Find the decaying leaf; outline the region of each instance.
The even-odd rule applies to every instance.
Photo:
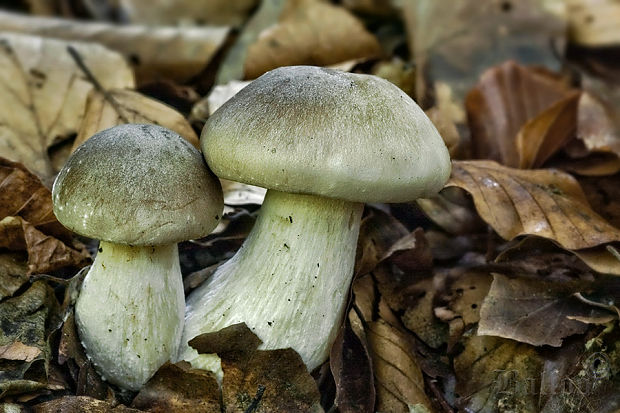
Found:
[[[476,212],[470,197],[460,188],[449,187],[444,189],[438,194],[430,198],[421,198],[415,201],[428,217],[443,229],[451,234],[469,234],[479,232],[484,232],[485,226]]]
[[[454,367],[457,380],[456,394],[459,398],[457,405],[460,409],[484,413],[494,413],[498,411],[531,412],[538,411],[538,396],[536,392],[536,381],[540,374],[542,366],[542,360],[531,346],[500,338],[481,336],[473,336],[466,340],[464,351],[454,359]]]
[[[503,238],[509,240],[521,235],[530,234],[552,239],[566,249],[575,250],[594,247],[602,244],[620,240],[620,231],[612,226],[589,207],[584,194],[577,182],[569,175],[556,170],[520,170],[505,167],[491,161],[454,161],[452,175],[448,185],[461,187],[471,194],[480,217],[488,223]]]
[[[592,288],[585,282],[564,282],[543,281],[520,278],[512,279],[500,274],[494,274],[493,282],[481,308],[478,334],[503,337],[538,346],[542,345],[561,346],[564,338],[568,336],[585,332],[589,326],[572,317],[591,317],[604,314],[605,312],[587,305],[576,298],[574,294]]]
[[[0,373],[0,397],[13,394],[25,393],[45,388],[47,384],[47,368],[51,354],[48,346],[46,329],[52,312],[57,304],[52,289],[41,281],[37,281],[24,293],[0,303]]]
[[[247,50],[247,54],[244,64],[244,74],[246,79],[254,79],[269,70],[282,66],[301,64],[323,66],[358,58],[376,57],[381,52],[379,44],[375,37],[365,29],[362,23],[345,9],[319,0],[292,0],[285,3],[277,24],[261,32],[257,39]]]
[[[133,64],[138,79],[143,82],[162,76],[181,81],[186,80],[200,72],[222,45],[229,32],[229,27],[199,27],[185,28],[118,25],[96,22],[84,22],[46,17],[34,17],[6,12],[0,12],[0,30],[43,36],[70,41],[88,41],[95,42],[121,53]],[[105,73],[104,67],[109,64],[108,76],[119,76],[125,63],[116,61],[117,66],[111,62],[101,62],[101,68],[96,68],[97,64],[88,64],[88,67]],[[132,86],[125,84],[104,84],[106,89]],[[101,77],[97,74],[96,78],[102,81]]]
[[[474,157],[494,160],[511,167],[518,167],[520,162],[516,141],[519,130],[529,121],[533,119],[556,102],[567,97],[571,90],[567,83],[550,72],[544,70],[527,68],[519,65],[513,61],[509,61],[487,70],[482,74],[479,83],[468,94],[465,102],[472,135],[472,146]]]
[[[422,404],[428,408],[432,407],[424,391],[424,380],[419,366],[413,355],[413,350],[408,338],[401,332],[383,320],[378,321],[369,323],[366,332],[373,363],[377,396],[377,410],[388,412],[409,412],[409,405]]]
[[[569,32],[571,41],[582,46],[591,47],[601,47],[618,45],[620,42],[620,30],[617,23],[620,19],[620,5],[616,2],[612,0],[566,0],[569,23]]]
[[[6,297],[12,296],[22,285],[28,281],[29,277],[27,274],[28,269],[26,263],[22,254],[14,253],[2,253],[0,256],[0,300]]]
[[[220,410],[220,395],[219,386],[213,374],[204,370],[192,369],[187,362],[181,362],[177,364],[164,364],[140,391],[133,401],[131,406],[144,411],[164,413],[172,413],[201,412],[208,413]]]
[[[614,118],[615,113],[609,113],[614,110],[620,113],[620,109],[613,109],[616,107],[610,102],[606,103],[590,93],[583,93],[579,101],[577,137],[581,140],[589,151],[596,151],[611,152],[620,157],[620,132],[619,125],[615,125]],[[617,115],[620,120],[620,115]]]
[[[140,410],[129,408],[123,405],[111,403],[86,396],[64,396],[59,398],[35,405],[33,409],[35,413],[81,413],[85,412],[94,413],[139,413]]]
[[[225,328],[217,332],[203,334],[192,339],[189,344],[200,353],[217,353],[221,360],[224,375],[222,387],[224,410],[228,412],[246,411],[267,412],[282,412],[299,411],[318,412],[322,411],[319,401],[320,397],[316,384],[308,372],[300,356],[293,349],[263,350],[256,350],[261,341],[243,324],[237,324]]]
[[[172,108],[158,101],[131,90],[123,90],[118,89],[108,91],[104,94],[94,89],[89,95],[84,113],[84,118],[73,146],[72,151],[94,134],[105,129],[125,123],[157,124],[172,130],[176,132],[197,148],[200,146],[197,135],[182,115]]]
[[[375,401],[375,391],[373,377],[372,365],[361,321],[352,309],[348,315],[332,347],[330,354],[330,367],[336,386],[335,404],[341,413],[370,413],[374,411]]]
[[[46,150],[53,144],[77,132],[82,120],[84,106],[89,91],[93,88],[67,51],[69,45],[75,48],[102,85],[107,88],[132,87],[134,83],[132,71],[120,55],[97,44],[76,42],[70,43],[63,41],[11,33],[1,33],[0,39],[0,92],[3,97],[0,106],[0,156],[22,163],[50,185],[54,172]]]

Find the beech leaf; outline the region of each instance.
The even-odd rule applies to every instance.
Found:
[[[47,153],[48,148],[55,143],[77,132],[83,118],[83,109],[88,93],[93,88],[66,49],[70,44],[81,56],[103,87],[134,87],[133,72],[120,55],[97,44],[64,41],[12,33],[0,33],[0,92],[3,97],[0,103],[0,155],[23,164],[49,184],[55,172]]]
[[[555,170],[521,170],[505,167],[491,161],[454,161],[451,178],[447,185],[461,187],[471,194],[480,217],[505,239],[510,240],[520,235],[536,235],[553,240],[566,249],[573,250],[589,248],[611,242],[620,240],[620,231],[611,225],[590,208],[579,184],[568,174]]]

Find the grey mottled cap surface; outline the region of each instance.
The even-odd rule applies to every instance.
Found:
[[[128,124],[114,127],[95,134],[72,154],[57,177],[52,192],[55,215],[64,226],[81,235],[111,242],[135,245],[154,245],[174,243],[207,235],[216,226],[223,209],[222,191],[218,180],[208,169],[199,151],[177,134],[167,129],[153,125]]]
[[[223,178],[287,192],[313,194],[359,202],[404,202],[435,194],[443,187],[450,174],[450,159],[446,146],[433,124],[412,99],[392,83],[374,76],[355,74],[309,66],[291,66],[273,70],[256,79],[222,106],[208,120],[201,135],[201,145],[208,164],[217,175]]]

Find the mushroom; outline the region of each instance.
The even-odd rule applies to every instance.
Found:
[[[221,188],[217,179],[208,169],[199,151],[177,134],[160,126],[128,124],[111,128],[95,134],[72,154],[55,180],[52,192],[55,215],[64,226],[81,235],[100,240],[98,253],[83,282],[75,308],[76,321],[80,338],[88,356],[104,379],[126,389],[137,390],[167,361],[176,356],[182,333],[184,313],[184,293],[179,263],[177,242],[205,236],[216,226],[223,208]]]
[[[195,366],[217,370],[217,360],[201,357],[184,343],[202,333],[213,332],[243,321],[263,341],[262,349],[292,348],[298,352],[310,371],[323,363],[327,358],[345,309],[352,277],[363,202],[404,202],[437,194],[450,175],[450,158],[444,142],[431,122],[413,100],[396,86],[375,76],[355,74],[309,66],[295,66],[276,69],[258,78],[223,105],[208,120],[200,137],[203,153],[210,167],[218,177],[269,188],[253,229],[239,251],[188,297],[183,342],[179,355]]]

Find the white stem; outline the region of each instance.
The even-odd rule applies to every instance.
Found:
[[[242,247],[235,256],[218,268],[214,275],[189,295],[187,303],[185,328],[179,357],[192,362],[197,353],[186,345],[189,339],[206,332],[214,332],[233,324],[244,322],[263,342],[261,349],[274,349],[291,347],[299,353],[310,371],[326,360],[343,314],[353,270],[357,240],[363,204],[308,195],[292,194],[268,190],[258,220]]]
[[[87,354],[104,379],[127,389],[138,390],[156,371],[164,363],[176,355],[181,338],[184,309],[184,294],[176,244],[157,246],[134,247],[101,241],[98,254],[83,283],[75,309],[78,331]]]

